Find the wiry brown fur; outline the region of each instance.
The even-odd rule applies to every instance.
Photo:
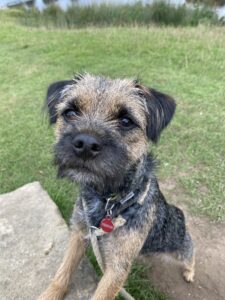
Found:
[[[143,154],[146,150],[147,145],[146,128],[146,112],[147,108],[146,105],[137,93],[134,80],[126,79],[108,80],[104,82],[101,77],[96,77],[86,74],[82,80],[77,81],[76,85],[67,86],[62,93],[65,94],[64,101],[57,106],[57,114],[60,115],[67,105],[70,103],[72,98],[82,113],[82,117],[86,120],[78,127],[78,131],[93,132],[90,128],[97,129],[99,135],[100,126],[107,126],[107,129],[113,133],[117,124],[117,114],[122,107],[125,107],[131,110],[135,117],[140,123],[142,129],[132,133],[132,135],[124,136],[124,144],[127,148],[131,162],[135,160]],[[65,129],[62,120],[58,119],[57,136]]]
[[[134,80],[124,79],[112,79],[85,74],[78,76],[72,80],[54,83],[49,87],[47,95],[47,104],[51,123],[56,123],[55,162],[59,168],[59,175],[69,177],[81,184],[81,193],[76,203],[72,219],[72,237],[63,262],[48,289],[40,296],[39,300],[58,300],[62,298],[67,289],[71,273],[77,266],[86,248],[86,239],[90,226],[100,227],[100,222],[106,215],[104,199],[113,193],[117,193],[118,199],[123,199],[130,191],[134,192],[136,202],[113,217],[116,224],[120,217],[124,220],[124,224],[113,231],[98,238],[99,246],[104,266],[104,274],[91,300],[113,300],[119,292],[127,278],[133,260],[140,254],[162,253],[166,252],[182,262],[184,267],[184,278],[188,281],[193,281],[194,273],[194,252],[191,238],[186,229],[183,213],[177,208],[167,203],[159,189],[154,172],[154,163],[152,157],[147,154],[148,140],[156,142],[162,130],[168,125],[175,111],[175,101],[168,96],[153,89],[147,88]],[[89,156],[80,156],[80,152],[86,151]],[[93,148],[85,150],[86,143]],[[77,137],[81,138],[77,145]]]

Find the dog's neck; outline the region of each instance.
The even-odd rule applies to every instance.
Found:
[[[92,190],[100,196],[98,197],[105,198],[109,198],[113,196],[117,198],[123,198],[131,192],[135,192],[135,191],[144,189],[144,188],[146,184],[153,175],[155,166],[155,161],[152,155],[148,154],[142,157],[141,157],[139,161],[129,169],[120,185],[115,187],[110,186],[105,186],[104,189],[98,188],[92,185],[84,186],[83,188],[90,190]]]

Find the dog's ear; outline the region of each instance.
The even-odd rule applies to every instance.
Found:
[[[75,83],[75,81],[73,80],[65,80],[63,81],[59,81],[51,84],[48,88],[46,97],[45,106],[47,107],[48,111],[50,124],[52,124],[56,123],[57,118],[57,114],[56,107],[58,103],[62,100],[62,92],[65,88],[67,85],[71,85]]]
[[[138,84],[139,91],[139,95],[141,95],[145,100],[147,108],[147,135],[149,139],[156,143],[159,137],[162,130],[168,125],[172,118],[174,114],[176,108],[176,104],[173,98],[152,88],[147,88]]]

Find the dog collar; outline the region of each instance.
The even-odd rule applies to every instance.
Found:
[[[115,224],[114,226],[113,219],[114,217],[119,215],[126,209],[130,206],[134,204],[136,201],[134,192],[132,191],[123,198],[119,200],[118,200],[116,195],[113,195],[107,198],[106,199],[106,203],[105,207],[106,215],[101,221],[100,223],[100,227],[104,232],[108,233],[114,230]]]
[[[133,191],[129,193],[124,197],[121,199],[119,199],[113,195],[107,198],[105,198],[106,203],[105,208],[105,216],[101,221],[99,227],[91,226],[90,227],[95,234],[97,236],[101,236],[111,232],[116,229],[124,225],[127,221],[126,217],[124,216],[125,210],[132,206],[132,205],[137,204],[142,205],[149,189],[150,187],[151,181],[149,181],[145,186],[144,191],[137,190],[133,192]]]
[[[112,194],[107,197],[98,197],[99,200],[104,203],[105,216],[101,219],[97,226],[97,228],[96,225],[89,225],[92,232],[96,232],[95,233],[96,236],[100,236],[111,232],[117,228],[122,226],[127,222],[126,218],[124,218],[123,213],[127,209],[133,205],[139,202],[139,197],[140,190],[138,189],[139,190],[132,191],[128,193],[128,194],[121,198],[119,198],[119,195],[113,194]],[[84,201],[83,202],[83,206],[86,207],[86,205]]]
[[[142,178],[140,183],[137,188],[129,191],[124,195],[117,194],[99,195],[92,187],[88,187],[86,190],[88,194],[83,196],[89,200],[95,197],[104,205],[102,205],[105,212],[102,216],[102,219],[98,220],[95,224],[90,224],[90,228],[96,232],[94,233],[98,236],[111,232],[117,228],[122,226],[126,223],[129,218],[129,208],[133,206],[133,205],[137,205],[142,206],[146,196],[147,192],[150,187],[151,180],[147,173]]]
[[[130,206],[134,204],[136,201],[135,193],[132,190],[131,192],[121,199],[117,199],[119,198],[115,195],[113,195],[107,198],[106,199],[105,212],[106,210],[107,215],[111,216],[112,218],[120,214],[126,209]]]

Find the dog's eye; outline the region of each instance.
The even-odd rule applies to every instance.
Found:
[[[134,125],[133,121],[129,118],[127,117],[123,117],[120,119],[120,123],[123,127],[128,128],[132,126],[133,125]]]
[[[76,119],[76,118],[78,114],[75,110],[70,109],[66,110],[63,114],[64,116],[67,120],[71,120],[71,121]]]

